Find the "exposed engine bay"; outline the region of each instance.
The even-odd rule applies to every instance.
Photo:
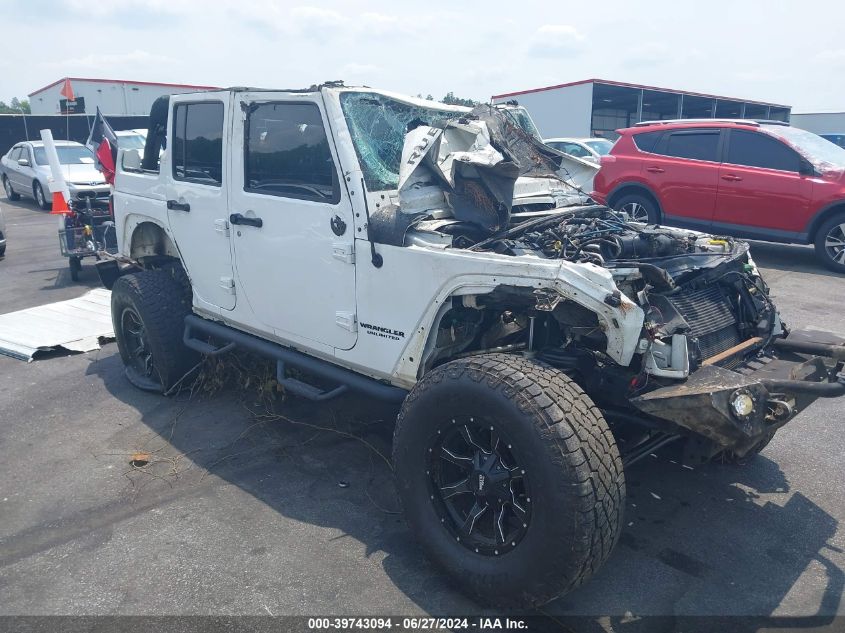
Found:
[[[617,289],[604,302],[618,308],[628,299],[645,312],[637,380],[646,383],[649,377],[684,378],[702,364],[750,339],[756,339],[745,351],[752,352],[784,332],[766,287],[749,258],[747,244],[728,238],[716,238],[691,231],[629,222],[625,215],[594,203],[568,181],[560,153],[548,147],[493,106],[477,106],[473,111],[430,125],[418,118],[409,123],[398,171],[396,195],[370,215],[368,227],[371,240],[387,244],[492,253],[598,266],[610,271]],[[544,297],[532,296],[526,309],[553,315],[555,334],[545,347],[585,348],[600,355],[606,341],[595,315],[573,302],[548,297],[556,305],[543,307]],[[513,344],[517,330],[527,346],[528,322],[515,319],[503,331],[509,332],[496,341],[489,331],[466,349]],[[462,323],[465,334],[484,326]],[[438,356],[446,358],[457,350],[451,345]],[[481,302],[493,302],[496,297],[483,297]],[[509,296],[511,311],[518,304]]]
[[[464,355],[498,352],[518,352],[533,355],[571,375],[600,406],[608,418],[644,415],[659,427],[667,421],[671,425],[634,440],[643,452],[673,437],[684,428],[711,440],[705,453],[727,446],[741,454],[760,442],[795,413],[796,397],[771,398],[758,382],[745,377],[756,371],[797,371],[780,360],[771,343],[788,335],[744,242],[686,230],[630,222],[626,215],[592,202],[568,180],[557,153],[517,127],[491,106],[480,106],[471,113],[433,127],[417,121],[407,133],[396,195],[370,215],[369,234],[372,241],[402,246],[490,253],[533,260],[558,261],[563,266],[597,267],[610,273],[615,289],[604,298],[604,304],[625,310],[636,305],[644,315],[635,354],[626,366],[608,356],[608,326],[589,308],[552,290],[503,285],[486,294],[457,298],[441,310],[436,337],[424,352],[424,370]],[[799,366],[804,374],[822,379],[832,368]]]

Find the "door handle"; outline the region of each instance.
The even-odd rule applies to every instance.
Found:
[[[724,180],[732,182],[737,182],[742,180],[742,178],[733,174],[725,174],[720,177]]]
[[[653,166],[645,168],[647,169],[645,170],[652,173],[663,173],[666,171],[662,168],[654,166]]]
[[[247,217],[240,213],[232,213],[229,218],[231,224],[238,225],[248,225],[253,226],[260,229],[263,225],[263,221],[261,218],[253,217]]]
[[[177,210],[186,212],[190,212],[190,204],[186,203],[181,203],[176,200],[168,200],[166,204],[168,210]]]

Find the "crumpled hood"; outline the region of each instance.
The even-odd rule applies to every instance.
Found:
[[[563,155],[553,150],[514,124],[504,113],[491,105],[480,105],[464,116],[459,116],[441,126],[420,125],[407,133],[400,163],[398,190],[401,210],[406,213],[420,211],[420,194],[422,189],[440,188],[444,195],[444,205],[455,219],[473,223],[489,231],[496,231],[508,226],[514,199],[546,196],[549,202],[564,198],[564,190],[575,193],[576,189],[562,174]]]

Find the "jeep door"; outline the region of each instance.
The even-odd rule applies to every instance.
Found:
[[[223,158],[229,151],[226,131],[229,127],[227,101],[204,95],[200,101],[195,94],[188,97],[176,95],[171,98],[169,161],[169,176],[166,181],[168,223],[193,287],[195,298],[200,306],[212,310],[219,308],[230,310],[234,308],[236,300],[230,242],[227,227],[228,210],[227,192],[231,178],[227,163]],[[162,170],[167,169],[168,160],[162,160]]]
[[[233,184],[230,195],[230,218],[238,288],[245,296],[257,320],[287,341],[312,342],[339,349],[351,349],[357,340],[355,316],[355,271],[353,255],[353,212],[339,169],[336,151],[326,120],[321,94],[263,93],[239,94],[243,121],[236,122],[233,132]]]

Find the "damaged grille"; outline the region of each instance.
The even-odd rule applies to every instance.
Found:
[[[693,345],[700,353],[700,358],[704,360],[729,349],[740,343],[741,339],[737,326],[737,321],[730,302],[718,285],[711,285],[699,290],[688,290],[666,297],[684,318],[690,326],[689,338],[694,339]]]

